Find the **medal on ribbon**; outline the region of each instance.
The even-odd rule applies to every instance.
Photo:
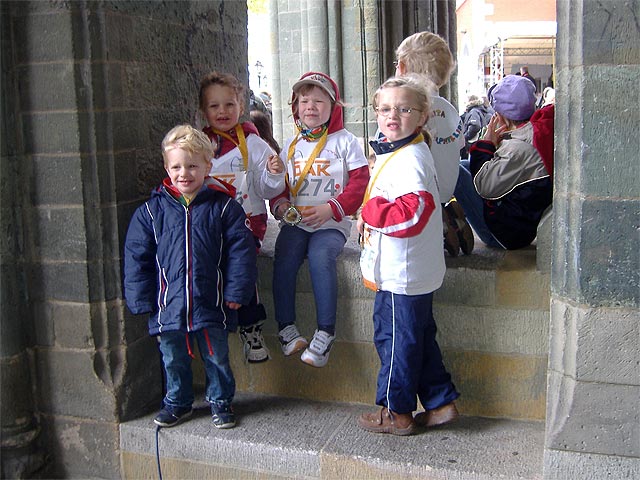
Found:
[[[298,225],[302,220],[302,214],[295,205],[295,198],[313,164],[325,145],[327,140],[327,130],[325,130],[307,161],[300,175],[293,186],[289,181],[289,174],[286,175],[285,180],[289,186],[290,194],[292,198],[292,204],[285,212],[282,218],[283,221],[289,225],[294,226]],[[293,163],[295,172],[295,166],[294,159],[295,147],[300,137],[296,135],[296,137],[289,147],[287,161],[291,161]]]

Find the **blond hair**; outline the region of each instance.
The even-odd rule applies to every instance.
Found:
[[[404,39],[396,51],[396,60],[404,64],[407,73],[416,73],[428,76],[438,89],[447,83],[455,67],[455,61],[450,49],[444,39],[438,35],[433,33],[424,31],[416,33]]]
[[[382,90],[389,88],[402,88],[410,91],[416,96],[416,108],[423,112],[427,112],[430,114],[432,110],[431,97],[430,93],[433,88],[433,82],[426,76],[414,73],[410,73],[405,75],[396,77],[392,77],[386,80],[375,92],[373,98],[373,108],[376,109],[378,105],[378,99]],[[431,147],[431,136],[427,130],[423,127],[422,132],[426,143]],[[426,116],[428,121],[430,115]]]
[[[162,142],[162,152],[165,165],[167,161],[166,156],[166,152],[175,149],[181,149],[187,151],[193,159],[196,155],[202,155],[205,162],[210,162],[214,155],[214,147],[211,141],[206,134],[188,124],[179,125],[171,129],[165,136]]]

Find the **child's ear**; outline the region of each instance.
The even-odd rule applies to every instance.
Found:
[[[424,112],[420,112],[420,117],[419,124],[421,128],[427,128],[425,127],[428,120],[429,112],[427,111],[422,111]]]

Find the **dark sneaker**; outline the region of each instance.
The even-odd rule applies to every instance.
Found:
[[[233,411],[232,406],[228,404],[216,404],[212,403],[211,406],[212,417],[213,423],[216,428],[223,429],[229,429],[235,427],[235,415]]]
[[[193,412],[192,408],[178,408],[165,406],[158,414],[153,421],[156,425],[163,427],[172,427],[183,421],[187,419],[191,416]]]
[[[454,226],[454,228],[458,237],[460,248],[465,255],[472,253],[474,246],[474,236],[473,231],[467,221],[462,207],[454,198],[446,205],[445,209],[448,214],[450,220]]]
[[[444,241],[444,247],[451,257],[457,257],[459,253],[460,248],[460,244],[458,235],[456,231],[456,225],[445,207],[442,209]]]
[[[269,359],[269,351],[265,343],[262,333],[262,328],[263,322],[260,322],[249,327],[240,328],[239,332],[243,345],[243,349],[246,360],[250,363],[258,363],[266,361]]]

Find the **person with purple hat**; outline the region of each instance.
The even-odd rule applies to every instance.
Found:
[[[489,246],[511,250],[527,246],[536,238],[538,224],[544,211],[551,205],[553,190],[553,135],[554,113],[553,106],[535,111],[536,98],[534,85],[527,79],[517,75],[509,75],[489,90],[489,100],[496,113],[492,116],[484,136],[470,148],[470,159],[461,163],[459,176],[454,195],[463,208],[468,221],[482,241]]]

